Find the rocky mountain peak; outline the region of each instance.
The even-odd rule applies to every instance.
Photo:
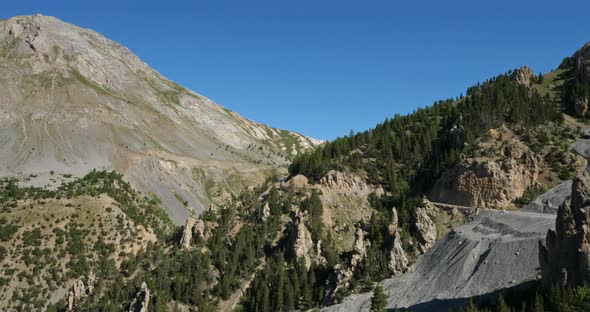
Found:
[[[231,193],[239,193],[244,186],[262,183],[269,168],[284,164],[293,156],[322,142],[291,131],[277,129],[249,120],[162,76],[125,47],[92,30],[82,28],[48,16],[16,16],[0,23],[0,131],[4,133],[0,151],[0,175],[19,176],[37,175],[44,178],[30,183],[45,186],[52,173],[82,176],[94,169],[106,169],[121,172],[138,190],[158,196],[174,222],[181,226],[192,213],[200,214],[211,202],[217,203],[231,197]],[[223,180],[230,175],[242,181],[232,187]],[[211,198],[208,194],[218,194],[218,198]]]
[[[14,17],[0,24],[0,40],[9,40],[14,48],[10,56],[12,58],[21,60],[22,64],[34,74],[40,74],[48,71],[57,72],[68,77],[73,70],[98,84],[115,90],[124,91],[133,86],[136,82],[135,72],[142,72],[153,78],[159,75],[124,46],[106,38],[92,30],[82,28],[62,21],[54,17],[39,15]]]

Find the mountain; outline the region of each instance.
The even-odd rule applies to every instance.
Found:
[[[323,143],[291,132],[278,130],[249,121],[160,76],[123,47],[96,34],[45,16],[17,17],[0,23],[1,95],[0,226],[0,310],[35,311],[301,311],[320,309],[328,311],[359,311],[404,308],[414,311],[435,311],[465,308],[469,311],[519,311],[524,304],[533,311],[589,311],[590,289],[584,285],[588,266],[588,217],[590,125],[587,120],[590,100],[590,44],[564,60],[557,70],[538,76],[526,65],[467,88],[464,96],[442,100],[407,115],[388,118],[371,129]],[[556,282],[576,288],[545,287]]]
[[[151,68],[125,47],[91,30],[81,28],[48,16],[37,15],[16,17],[0,22],[0,119],[0,176],[16,175],[30,178],[30,185],[43,186],[64,175],[80,177],[94,169],[113,169],[120,172],[140,190],[158,195],[174,222],[181,225],[191,213],[198,215],[212,203],[221,205],[241,190],[242,186],[261,183],[273,168],[280,167],[299,152],[317,145],[321,142],[290,131],[277,129],[251,121],[167,79]]]

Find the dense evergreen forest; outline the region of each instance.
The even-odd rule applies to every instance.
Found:
[[[467,307],[457,310],[460,312],[543,312],[547,311],[558,312],[577,312],[590,311],[590,288],[586,287],[567,288],[553,287],[549,289],[540,289],[538,286],[524,291],[510,291],[503,295],[498,295],[494,301],[486,300],[476,305],[472,300]]]
[[[513,125],[535,126],[550,121],[560,122],[562,118],[561,109],[556,100],[547,95],[543,97],[537,92],[515,82],[510,72],[467,89],[467,96],[436,102],[430,107],[419,109],[412,114],[405,116],[398,115],[378,125],[373,129],[339,138],[320,147],[311,152],[296,157],[289,168],[290,175],[302,174],[310,178],[319,179],[330,170],[348,168],[356,170],[362,169],[367,172],[371,182],[386,186],[395,196],[406,193],[417,194],[426,191],[443,171],[456,163],[465,146],[473,142],[481,132],[504,124]]]
[[[579,69],[579,65],[576,60],[576,56],[564,58],[559,68],[562,72],[561,77],[565,82],[561,91],[563,103],[566,110],[569,114],[584,118],[588,118],[588,107],[590,99],[590,80],[587,72],[583,67]]]

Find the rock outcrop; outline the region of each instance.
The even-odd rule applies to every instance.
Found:
[[[355,232],[355,239],[352,250],[353,254],[352,253],[351,266],[352,268],[356,268],[364,259],[367,253],[367,245],[370,244],[365,241],[364,234],[363,230],[361,228],[357,228]]]
[[[322,241],[320,240],[318,240],[315,246],[315,260],[317,264],[321,266],[325,266],[327,264],[327,260],[326,259],[322,254]]]
[[[291,188],[298,189],[306,188],[308,185],[308,178],[303,175],[300,174],[295,176],[289,180],[289,185]]]
[[[395,231],[393,238],[393,244],[389,254],[389,260],[388,268],[390,272],[393,276],[398,276],[406,272],[408,268],[409,261],[403,248],[401,235],[399,231]]]
[[[523,143],[513,138],[509,139],[503,139],[499,137],[505,133],[512,135],[508,129],[498,130],[490,129],[491,142],[485,144],[496,144],[500,146],[494,156],[483,156],[467,158],[446,172],[436,183],[429,197],[432,201],[472,207],[489,208],[508,208],[514,200],[522,196],[529,187],[535,185],[542,167],[542,157],[532,151]],[[483,150],[489,147],[482,145],[479,149]]]
[[[205,227],[203,220],[194,218],[193,217],[189,217],[186,222],[180,242],[180,245],[185,249],[190,249],[194,233],[202,236],[200,237],[204,237]]]
[[[268,203],[268,202],[262,207],[261,212],[260,220],[264,222],[267,221],[270,216],[270,207]]]
[[[197,220],[193,217],[189,217],[186,222],[181,239],[180,244],[183,248],[187,249],[190,248],[191,243],[192,239],[193,226],[195,225]]]
[[[73,285],[71,290],[68,293],[68,299],[67,297],[68,306],[67,307],[68,311],[74,311],[76,305],[82,300],[89,295],[93,294],[94,288],[95,283],[96,285],[96,275],[91,271],[86,278],[86,285],[82,279],[76,280]]]
[[[313,241],[310,232],[305,225],[304,219],[300,216],[296,216],[295,227],[295,237],[293,245],[293,250],[294,254],[297,259],[303,259],[305,265],[308,270],[311,267],[312,261],[312,255],[314,247]]]
[[[346,289],[350,286],[350,281],[353,276],[353,271],[349,268],[344,267],[340,264],[336,264],[326,283],[326,293],[323,300],[323,305],[327,306],[336,303],[336,297],[339,291]]]
[[[356,269],[365,258],[367,253],[367,250],[370,246],[370,241],[364,239],[364,231],[360,228],[357,228],[355,232],[355,240],[352,247],[352,257],[350,263],[346,265],[339,264],[335,265],[327,281],[326,293],[323,300],[323,305],[329,305],[335,303],[336,297],[339,290],[347,289],[350,285],[349,283]]]
[[[320,185],[336,190],[344,191],[348,193],[351,193],[367,195],[373,192],[375,190],[367,184],[364,179],[356,175],[350,173],[333,170],[330,170],[319,182]]]
[[[432,220],[429,215],[429,205],[426,205],[415,208],[415,227],[417,231],[418,247],[419,252],[423,254],[427,251],[433,246],[436,241],[437,237],[437,228]]]
[[[590,284],[590,174],[585,170],[577,175],[572,184],[572,191],[571,200],[563,203],[558,210],[555,230],[549,230],[546,239],[546,247],[540,243],[539,260],[541,265],[543,284],[547,286],[555,285],[572,287]]]
[[[524,66],[520,68],[516,70],[515,70],[512,76],[515,81],[519,84],[529,87],[532,85],[532,80],[534,76],[534,72],[531,68],[527,66]]]
[[[588,111],[588,107],[589,103],[588,97],[584,96],[577,98],[574,101],[574,109],[575,113],[579,116],[585,116]]]
[[[398,217],[396,207],[392,207],[392,221],[388,228],[389,233],[391,236],[392,242],[392,246],[390,250],[389,257],[390,260],[388,266],[389,271],[393,276],[397,276],[402,274],[407,271],[408,267],[409,261],[403,248],[401,232],[398,226]]]
[[[131,303],[129,308],[129,312],[147,312],[148,310],[150,298],[150,292],[145,282],[143,282],[140,290],[136,295],[136,296]]]

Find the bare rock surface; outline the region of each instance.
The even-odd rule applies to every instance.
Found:
[[[68,293],[67,300],[67,311],[74,311],[77,304],[86,297],[94,293],[94,287],[97,281],[96,275],[91,270],[86,278],[86,285],[82,279],[79,279],[75,281],[71,289]]]
[[[208,198],[207,185],[219,185],[224,191],[223,197],[228,198],[233,193],[239,193],[241,185],[264,182],[264,173],[274,166],[286,163],[289,157],[322,142],[290,131],[276,129],[247,119],[167,79],[151,68],[125,47],[89,29],[84,29],[48,16],[37,15],[14,17],[0,22],[0,164],[0,176],[47,176],[52,171],[61,174],[84,175],[93,169],[115,170],[121,173],[139,190],[157,195],[175,223],[181,226],[191,214],[200,214],[214,199]],[[47,178],[31,181],[42,186]],[[241,179],[249,183],[227,183]]]
[[[561,183],[544,193],[538,197],[533,201],[521,209],[524,211],[538,212],[543,213],[556,214],[559,207],[561,205],[566,201],[570,199],[571,193],[572,181],[568,180]]]
[[[508,208],[514,200],[522,196],[528,188],[536,183],[542,166],[542,160],[541,156],[531,151],[527,145],[514,138],[510,130],[504,128],[499,130],[491,129],[488,134],[488,141],[480,143],[478,150],[490,150],[489,145],[496,145],[500,146],[492,157],[471,157],[464,160],[446,172],[436,183],[429,197],[433,201],[466,206],[488,208]]]
[[[538,242],[543,240],[547,230],[555,226],[555,215],[519,211],[507,212],[484,210],[472,221],[457,228],[440,240],[409,269],[407,273],[395,278],[388,279],[383,282],[384,291],[388,298],[388,309],[411,307],[411,311],[445,311],[449,308],[465,302],[466,298],[491,293],[497,290],[525,284],[538,278],[539,272],[539,263],[537,255],[539,250]],[[325,308],[322,311],[369,311],[371,293],[350,295],[339,304]]]
[[[393,236],[393,245],[390,251],[389,257],[390,261],[388,265],[388,269],[393,276],[398,276],[406,272],[408,268],[409,260],[407,257],[402,245],[402,237],[400,231],[396,231]]]
[[[185,225],[183,231],[181,239],[180,244],[182,248],[186,249],[190,248],[190,245],[192,240],[193,228],[197,222],[197,219],[193,218],[194,217],[189,217],[187,220]]]
[[[143,282],[140,290],[136,295],[136,296],[131,303],[129,308],[129,312],[147,312],[148,310],[150,298],[150,292],[145,282]]]
[[[516,70],[515,70],[512,77],[517,83],[525,86],[530,87],[532,83],[532,79],[534,78],[534,74],[533,70],[529,67],[528,66],[524,66],[520,68]]]
[[[419,249],[421,253],[425,253],[427,251],[433,246],[436,241],[437,237],[437,229],[429,214],[430,204],[425,205],[416,208],[415,213],[415,220],[416,218],[415,226],[417,230],[418,236]]]
[[[312,262],[312,257],[314,249],[314,244],[310,232],[305,225],[303,217],[296,217],[295,230],[295,239],[293,243],[293,248],[294,254],[297,259],[303,259],[305,265],[308,270],[311,266]]]
[[[319,183],[324,186],[336,190],[343,191],[347,193],[353,193],[361,195],[367,195],[373,192],[375,190],[367,184],[364,179],[356,175],[349,173],[333,170],[331,170],[321,179]]]
[[[549,230],[546,239],[546,246],[540,245],[539,260],[541,264],[543,280],[545,286],[559,285],[565,287],[573,287],[590,284],[590,174],[584,170],[577,175],[572,184],[572,193],[571,200],[560,205],[557,215],[555,230]]]
[[[368,244],[364,237],[364,233],[361,228],[357,228],[355,232],[355,240],[352,247],[352,253],[351,266],[354,270],[365,258],[367,253],[367,246]]]

